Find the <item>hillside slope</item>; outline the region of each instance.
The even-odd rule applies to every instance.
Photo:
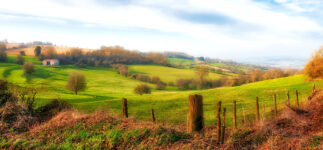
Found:
[[[272,95],[277,93],[278,108],[280,109],[286,101],[286,91],[290,91],[291,102],[295,104],[295,89],[299,90],[300,94],[300,102],[303,103],[305,96],[309,94],[314,82],[317,87],[323,87],[323,81],[307,82],[305,75],[299,75],[247,84],[235,87],[227,87],[205,90],[179,91],[173,88],[169,88],[160,91],[154,90],[148,95],[137,95],[133,93],[133,88],[137,85],[143,83],[139,81],[124,77],[118,74],[112,68],[96,68],[92,67],[84,68],[76,68],[73,66],[59,66],[54,68],[43,66],[33,57],[25,57],[26,61],[33,61],[36,65],[36,72],[32,75],[24,75],[20,65],[15,64],[15,56],[10,56],[10,63],[0,63],[0,78],[22,86],[30,86],[43,87],[44,90],[40,91],[36,97],[38,106],[42,105],[53,99],[62,99],[67,101],[80,111],[92,112],[99,109],[105,109],[120,115],[121,104],[120,100],[123,96],[128,99],[129,110],[129,114],[136,119],[145,120],[150,120],[150,109],[154,107],[156,114],[157,122],[166,122],[174,124],[186,124],[187,112],[187,99],[190,94],[200,94],[204,97],[205,121],[206,124],[212,124],[215,120],[214,112],[218,101],[222,101],[224,107],[228,108],[228,124],[231,124],[232,101],[237,100],[237,110],[239,122],[245,116],[249,120],[253,120],[255,108],[255,97],[259,96],[262,117],[269,115],[273,107]],[[74,93],[65,89],[65,86],[68,78],[68,74],[75,71],[83,73],[86,77],[88,84],[87,89],[78,95],[74,95]]]
[[[323,91],[316,91],[308,100],[304,105],[299,108],[289,106],[283,109],[283,113],[276,118],[271,118],[249,126],[245,125],[235,130],[228,128],[226,130],[226,135],[224,144],[218,144],[215,139],[216,135],[215,128],[213,126],[207,126],[204,130],[204,134],[187,134],[185,126],[172,126],[159,124],[155,124],[151,122],[134,121],[131,119],[120,119],[120,117],[112,115],[102,111],[91,114],[81,114],[75,111],[63,111],[50,120],[39,125],[33,126],[29,131],[21,133],[9,133],[0,135],[0,148],[15,149],[112,149],[226,149],[230,150],[251,149],[323,149]]]

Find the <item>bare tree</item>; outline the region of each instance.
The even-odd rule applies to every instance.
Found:
[[[75,92],[76,96],[77,95],[79,91],[85,90],[86,86],[86,80],[84,75],[76,72],[72,73],[69,76],[68,82],[66,88],[71,91]]]

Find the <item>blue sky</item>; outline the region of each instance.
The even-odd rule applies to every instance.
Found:
[[[47,41],[64,46],[73,46],[87,48],[98,48],[103,45],[109,46],[119,45],[129,49],[144,51],[180,51],[193,55],[236,60],[248,58],[279,57],[309,58],[312,52],[323,44],[323,1],[319,0],[27,0],[0,0],[0,39],[7,39],[14,42]]]

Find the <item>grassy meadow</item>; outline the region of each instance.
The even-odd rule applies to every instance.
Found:
[[[31,75],[24,75],[20,65],[15,64],[15,56],[9,55],[9,63],[0,63],[0,79],[5,79],[11,82],[22,86],[43,87],[37,96],[37,106],[42,105],[52,99],[61,99],[70,102],[76,109],[86,112],[92,112],[99,109],[105,109],[118,115],[122,115],[120,98],[124,97],[128,98],[129,115],[137,120],[150,120],[150,109],[154,108],[157,121],[162,122],[185,125],[187,116],[188,108],[187,99],[190,94],[203,94],[205,123],[212,126],[215,122],[215,116],[216,104],[221,99],[223,106],[227,108],[228,124],[232,124],[232,101],[237,100],[237,113],[239,122],[244,117],[243,114],[250,118],[254,118],[255,106],[255,97],[259,95],[260,105],[260,111],[262,115],[270,116],[273,106],[272,95],[277,93],[278,108],[283,108],[286,101],[286,90],[290,91],[292,104],[295,104],[295,90],[300,90],[300,98],[301,104],[310,93],[313,83],[306,80],[305,75],[299,75],[247,84],[235,87],[226,87],[204,90],[184,91],[180,91],[173,87],[167,87],[166,90],[153,90],[152,94],[144,95],[137,95],[133,93],[134,87],[143,82],[124,77],[111,68],[90,67],[84,68],[76,68],[70,65],[64,65],[53,68],[42,65],[36,58],[29,56],[25,56],[25,61],[32,61],[35,65],[36,71]],[[170,68],[168,67],[148,65],[131,65],[129,67],[132,72],[138,72],[154,76],[159,76],[162,80],[167,82],[174,81],[178,78],[188,78],[194,76],[194,70]],[[79,72],[85,75],[87,82],[87,89],[77,95],[72,92],[65,89],[68,75],[73,72]],[[323,81],[315,81],[317,87],[323,87]],[[220,75],[210,73],[210,78],[218,78]],[[152,88],[156,85],[149,84]]]
[[[194,78],[195,76],[195,70],[193,69],[181,69],[168,67],[155,65],[129,65],[129,69],[134,73],[140,73],[148,75],[152,77],[152,76],[156,76],[160,77],[161,80],[167,83],[170,82],[174,82],[175,84],[177,79],[183,79],[181,78],[187,79]],[[208,78],[211,79],[217,79],[224,75],[221,74],[211,73],[210,72]]]

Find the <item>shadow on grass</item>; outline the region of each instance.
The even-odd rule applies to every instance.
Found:
[[[6,78],[10,76],[12,71],[21,69],[21,67],[13,67],[15,68],[10,68],[6,69],[3,73],[3,77]]]
[[[80,94],[83,96],[89,96],[91,97],[83,98],[69,98],[64,100],[66,100],[72,104],[84,104],[88,103],[97,102],[103,101],[111,99],[115,99],[115,97],[103,96],[96,96],[85,94]]]

